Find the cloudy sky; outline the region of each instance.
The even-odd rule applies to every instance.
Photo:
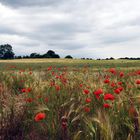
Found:
[[[69,54],[77,58],[86,57],[99,58],[111,57],[115,57],[115,58],[128,56],[129,57],[140,57],[140,0],[0,0],[0,44],[4,44],[7,43],[11,44],[16,55],[20,55],[29,54],[33,52],[37,52],[41,54],[45,53],[48,50],[52,49],[62,57]]]

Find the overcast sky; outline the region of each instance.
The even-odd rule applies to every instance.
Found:
[[[115,58],[128,56],[129,57],[140,57],[140,0],[0,0],[0,44],[8,43],[12,45],[14,52],[18,55],[31,54],[29,53],[36,52],[42,54],[46,52],[51,49],[58,53],[62,57],[69,54],[77,58],[86,57],[99,58],[111,57],[115,57]]]

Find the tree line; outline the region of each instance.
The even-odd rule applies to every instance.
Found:
[[[3,44],[5,45],[0,45],[0,59],[15,59],[30,58],[59,58],[61,57],[52,50],[47,51],[46,53],[41,55],[42,54],[34,53],[29,54],[31,55],[19,56],[15,56],[15,53],[13,51],[12,46],[8,44]],[[70,55],[68,55],[64,58],[68,58],[71,59],[74,58]]]
[[[3,44],[5,45],[0,45],[0,59],[15,59],[30,58],[59,58],[61,57],[52,50],[48,50],[45,54],[40,55],[42,54],[35,53],[31,53],[30,55],[19,56],[15,56],[15,53],[13,51],[12,46],[8,44]],[[125,58],[120,58],[118,59],[125,60],[140,60],[140,58],[135,58],[123,57]],[[109,58],[102,59],[98,58],[97,60],[113,60],[116,58],[111,57]],[[66,56],[64,57],[68,59],[72,59],[74,58],[70,55],[66,55],[68,56]],[[87,60],[94,60],[91,58],[82,58],[80,59]]]

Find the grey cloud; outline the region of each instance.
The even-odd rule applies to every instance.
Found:
[[[133,37],[135,38],[129,37],[123,37],[119,36],[121,37],[117,36],[113,35],[115,36],[109,37],[111,36],[104,38],[103,43],[104,44],[114,44],[118,43],[127,42],[129,39],[129,41],[137,38]]]
[[[16,34],[16,32],[10,29],[8,29],[3,27],[1,28],[0,29],[0,34],[12,34],[10,35]]]
[[[13,7],[22,7],[26,6],[24,7],[31,6],[45,6],[43,5],[48,6],[53,5],[57,5],[65,0],[0,0],[0,2],[6,5]]]
[[[119,57],[119,51],[121,51],[121,47],[125,46],[127,51],[132,45],[135,49],[135,54],[137,55],[140,43],[139,39],[140,37],[140,12],[139,7],[140,1],[138,0],[98,0],[99,1],[93,0],[0,0],[0,37],[1,43],[10,42],[13,46],[13,47],[17,54],[28,54],[32,52],[38,51],[39,54],[50,49],[57,50],[63,57],[63,54],[72,54],[75,56],[80,57],[109,56],[111,52],[112,57]],[[131,56],[131,52],[128,52],[127,56]],[[114,53],[114,52],[118,50],[118,53]]]
[[[63,42],[51,43],[47,45],[51,46],[49,47],[56,48],[56,47],[64,50],[74,50],[72,51],[76,50],[83,49],[85,46],[82,44],[74,42],[67,42],[61,41]]]

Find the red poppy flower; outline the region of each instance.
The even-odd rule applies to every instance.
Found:
[[[22,91],[20,92],[25,93],[26,91],[26,89],[24,88],[20,90]]]
[[[113,91],[117,94],[119,94],[121,92],[119,88],[118,88]]]
[[[118,85],[122,85],[122,82],[118,82]]]
[[[32,98],[28,98],[24,100],[29,103],[33,102],[33,99]]]
[[[104,108],[110,108],[112,107],[108,104],[104,104],[104,106],[103,104]]]
[[[104,95],[104,100],[112,100],[112,101],[116,98],[111,94],[109,93]]]
[[[140,75],[140,71],[139,69],[136,73],[139,75]]]
[[[89,94],[89,90],[85,89],[82,91],[86,94]]]
[[[90,113],[90,108],[89,107],[85,107],[84,110],[84,111],[88,113],[89,111]]]
[[[27,92],[31,92],[31,88],[27,88]]]
[[[55,87],[58,92],[60,90],[60,86],[58,85],[55,86]]]
[[[123,77],[124,75],[124,73],[122,72],[120,72],[120,77]]]
[[[103,93],[103,90],[101,89],[99,89],[94,92],[95,95],[99,95]]]
[[[29,72],[30,76],[32,73],[33,72]]]
[[[62,122],[62,128],[65,129],[66,129],[68,124],[66,123],[68,122]]]
[[[48,71],[52,70],[52,66],[51,66],[47,68]]]
[[[52,73],[53,77],[55,74],[54,70]]]
[[[105,79],[104,82],[105,83],[110,83],[110,80],[109,79]]]
[[[44,113],[38,113],[37,115],[36,113],[35,120],[37,122],[46,118],[46,114]]]
[[[46,102],[48,102],[48,98],[46,96],[45,101]]]
[[[113,81],[111,84],[111,87],[115,87],[116,85]]]
[[[110,72],[113,74],[116,74],[116,69],[114,68],[110,68],[109,71]]]
[[[21,89],[21,92],[23,93],[27,92],[25,93],[31,92],[31,88],[25,88]]]
[[[100,98],[100,95],[95,95],[97,100],[101,99]]]
[[[80,87],[83,87],[83,84],[80,84]]]
[[[140,79],[136,80],[136,84],[140,84],[140,80],[138,80]]]
[[[123,87],[118,87],[118,88],[121,92],[123,89]]]
[[[86,102],[89,103],[91,102],[91,98],[86,98]]]
[[[58,79],[61,77],[58,75],[56,75],[55,78]]]

